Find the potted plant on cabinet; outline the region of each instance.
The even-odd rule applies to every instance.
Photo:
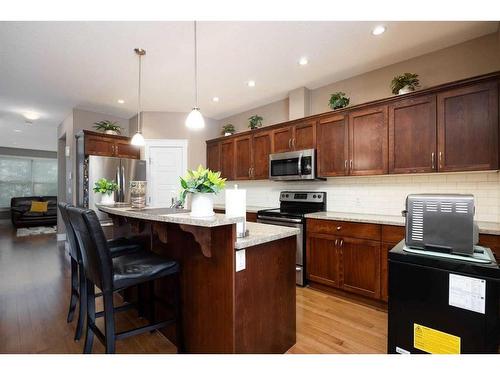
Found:
[[[332,110],[343,108],[349,105],[350,99],[351,98],[347,97],[345,93],[341,92],[332,93],[329,101],[329,105]]]
[[[118,122],[114,122],[107,120],[101,120],[103,121],[96,122],[94,123],[94,127],[97,131],[101,131],[105,134],[116,135],[121,134],[121,127],[116,123]]]
[[[115,203],[114,198],[114,193],[118,188],[118,184],[114,181],[109,181],[105,178],[100,178],[95,182],[93,190],[96,193],[101,193],[101,204],[106,205],[110,205]]]
[[[220,177],[221,173],[212,171],[200,165],[197,170],[188,170],[187,174],[184,178],[180,177],[180,181],[182,189],[180,197],[183,205],[189,192],[191,194],[191,211],[190,215],[193,217],[210,217],[214,215],[213,204],[214,195],[224,189],[226,179]]]
[[[249,118],[249,125],[248,127],[253,130],[254,129],[256,129],[262,126],[263,117],[262,117],[258,115],[254,115],[250,117]]]
[[[229,123],[229,124],[224,125],[222,128],[222,135],[227,136],[231,135],[235,133],[235,129],[234,125]]]
[[[394,95],[399,95],[404,94],[415,91],[420,85],[419,79],[418,78],[418,74],[410,73],[403,73],[405,74],[394,77],[391,83],[391,90]]]

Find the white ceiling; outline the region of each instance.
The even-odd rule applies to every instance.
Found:
[[[128,118],[135,113],[137,98],[137,58],[133,51],[135,47],[146,48],[147,54],[143,61],[143,110],[187,112],[193,105],[193,24],[189,22],[0,22],[0,145],[55,150],[55,127],[76,107]],[[313,88],[497,31],[498,22],[386,22],[388,32],[375,38],[370,32],[376,22],[200,22],[198,26],[200,107],[204,115],[218,119],[266,103],[284,98],[290,90],[303,86]],[[24,125],[23,111],[34,111],[42,116],[30,127]],[[310,62],[306,67],[296,64],[301,56],[307,56]],[[244,83],[252,78],[257,86],[249,89]],[[211,102],[212,96],[220,96],[220,103]],[[126,100],[122,106],[116,102],[119,98]],[[16,128],[23,133],[13,133]]]

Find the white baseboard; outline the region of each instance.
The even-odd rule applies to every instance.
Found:
[[[57,241],[65,241],[66,239],[66,233],[61,233],[57,234]]]

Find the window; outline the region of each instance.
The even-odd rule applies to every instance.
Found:
[[[26,196],[51,195],[57,195],[57,159],[42,159],[0,156],[0,207],[10,207],[10,200],[13,197]]]

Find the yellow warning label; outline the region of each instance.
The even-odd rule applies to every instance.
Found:
[[[460,337],[449,334],[421,325],[414,323],[414,348],[433,354],[460,354],[461,345],[461,341]]]

